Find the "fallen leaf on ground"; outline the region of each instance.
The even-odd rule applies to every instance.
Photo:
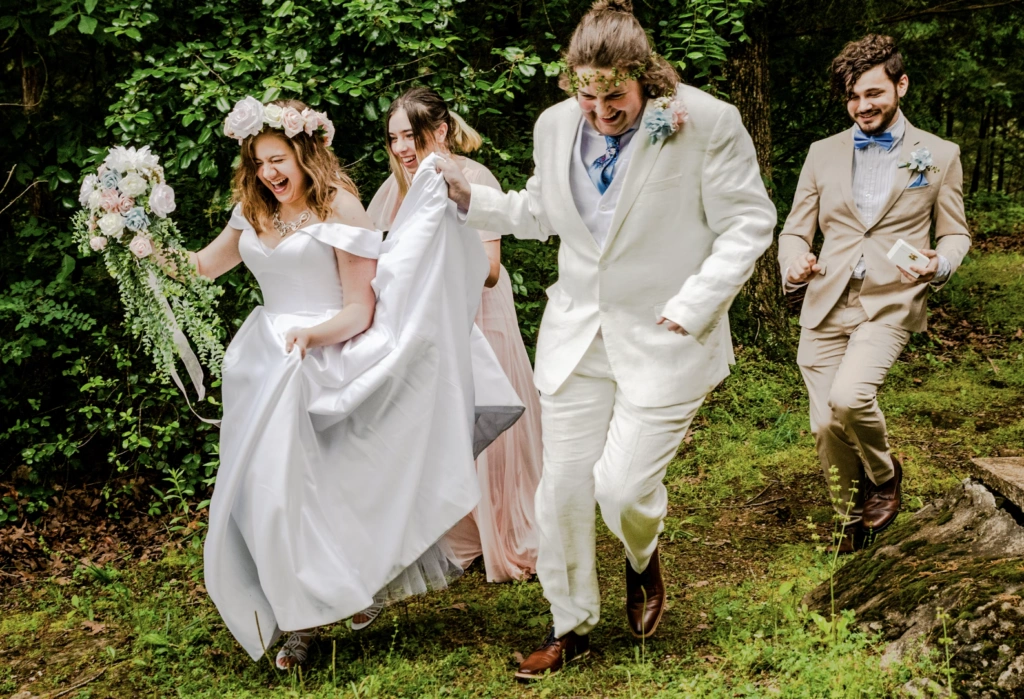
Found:
[[[102,623],[90,620],[84,620],[82,623],[82,627],[88,631],[92,636],[102,633],[107,629],[106,625]]]

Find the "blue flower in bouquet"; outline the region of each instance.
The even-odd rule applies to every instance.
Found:
[[[107,190],[108,189],[115,189],[122,178],[122,174],[114,170],[108,170],[101,175],[100,176],[99,181],[101,189]]]
[[[148,229],[150,221],[147,215],[142,207],[133,207],[125,216],[125,226],[130,230],[136,232]]]

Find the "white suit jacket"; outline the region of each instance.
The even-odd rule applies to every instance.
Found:
[[[604,249],[600,249],[575,207],[568,180],[574,143],[582,113],[575,99],[568,99],[543,112],[534,131],[535,172],[524,191],[504,193],[474,184],[466,225],[529,240],[560,236],[558,281],[550,288],[537,344],[535,384],[543,394],[557,393],[601,329],[612,371],[627,400],[641,407],[662,407],[702,398],[728,374],[733,355],[727,313],[731,303],[752,272],[755,261],[770,245],[777,214],[762,182],[754,147],[736,108],[695,88],[680,85],[677,94],[689,110],[689,120],[674,134],[652,144],[643,126],[636,137],[640,140],[625,173],[616,174],[626,178]],[[655,323],[662,314],[689,332],[683,337]]]

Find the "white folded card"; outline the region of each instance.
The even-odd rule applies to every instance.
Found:
[[[887,254],[887,257],[896,265],[904,270],[910,276],[917,279],[920,275],[912,270],[911,266],[925,267],[928,263],[928,258],[915,248],[900,238],[893,246]]]

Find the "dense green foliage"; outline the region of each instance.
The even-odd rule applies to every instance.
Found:
[[[127,0],[36,0],[0,13],[0,163],[0,359],[0,481],[18,480],[19,498],[6,504],[0,519],[35,515],[56,477],[106,482],[112,512],[116,513],[118,488],[128,486],[120,475],[177,469],[194,486],[215,474],[217,433],[190,416],[177,390],[154,375],[152,364],[126,334],[114,284],[94,258],[79,260],[69,231],[79,179],[113,143],[149,145],[161,156],[180,202],[174,219],[191,247],[199,247],[225,224],[235,143],[220,134],[221,120],[234,101],[249,93],[260,98],[295,97],[329,113],[339,129],[334,148],[360,185],[365,202],[387,173],[382,115],[394,97],[413,84],[428,84],[442,93],[487,139],[481,156],[505,187],[521,187],[531,170],[532,124],[541,110],[564,97],[555,83],[560,52],[588,3],[583,0],[462,1],[452,0],[225,0],[209,3]],[[1024,93],[1024,66],[1018,59],[1022,13],[1011,3],[977,11],[958,11],[960,3],[873,2],[826,9],[805,0],[667,0],[636,5],[660,52],[677,63],[688,81],[727,96],[733,87],[722,79],[730,50],[754,32],[769,37],[775,189],[783,215],[809,142],[848,125],[842,108],[826,94],[825,68],[842,43],[871,29],[893,33],[902,40],[913,82],[906,112],[915,123],[961,142],[969,189],[1009,205],[1024,183],[1018,124],[1012,108]],[[504,242],[504,261],[514,280],[522,331],[532,346],[547,286],[554,279],[557,243]],[[221,311],[230,335],[260,297],[250,274],[238,269],[222,279]],[[218,412],[216,389],[199,411],[212,417]]]

